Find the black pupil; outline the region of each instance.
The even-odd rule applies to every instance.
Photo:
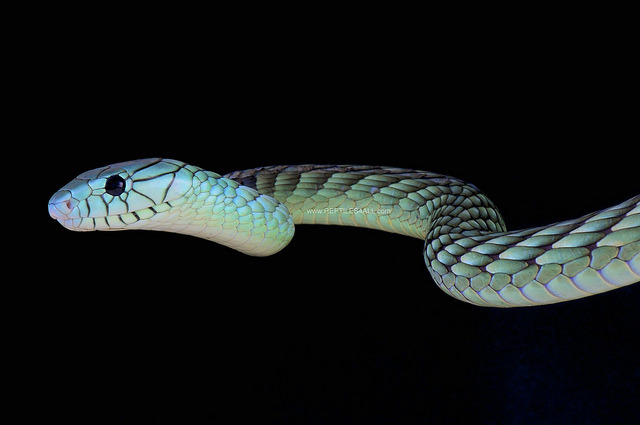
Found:
[[[105,185],[105,189],[107,193],[113,196],[118,196],[124,192],[125,186],[125,180],[121,177],[116,175],[108,178]]]

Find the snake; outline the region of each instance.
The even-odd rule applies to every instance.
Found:
[[[438,287],[455,298],[478,306],[501,307],[535,306],[574,300],[636,283],[640,280],[640,194],[614,206],[574,219],[522,230],[507,231],[504,220],[495,205],[475,186],[450,176],[424,171],[392,167],[357,165],[284,165],[259,167],[221,175],[177,160],[158,158],[149,158],[118,163],[84,172],[56,192],[48,202],[48,214],[66,228],[75,231],[107,231],[137,229],[181,233],[209,240],[253,256],[268,256],[278,252],[291,242],[297,224],[318,224],[363,227],[414,237],[424,241],[423,255],[429,274]]]

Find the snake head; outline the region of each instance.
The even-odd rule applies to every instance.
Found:
[[[139,227],[147,220],[159,212],[169,209],[172,202],[177,203],[192,189],[194,174],[201,169],[176,160],[156,158],[140,160],[118,163],[84,172],[63,187],[50,198],[48,205],[49,214],[67,229],[78,231],[107,230],[120,230]]]

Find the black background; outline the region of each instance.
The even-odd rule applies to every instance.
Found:
[[[48,217],[45,203],[56,190],[83,171],[114,162],[156,156],[178,159],[220,173],[264,165],[314,163],[390,165],[450,174],[475,184],[498,205],[510,229],[549,224],[613,205],[638,194],[637,109],[627,103],[637,99],[637,68],[623,45],[557,32],[543,37],[540,29],[512,38],[495,29],[466,33],[360,22],[358,29],[340,22],[266,23],[239,15],[229,26],[176,24],[172,21],[98,22],[91,20],[49,27],[33,39],[23,67],[24,95],[14,110],[27,119],[15,141],[29,150],[23,157],[40,159],[29,210],[35,216],[27,255],[40,260],[22,273],[47,276],[26,282],[15,319],[21,376],[18,393],[34,403],[24,414],[43,413],[49,418],[110,419],[124,423],[158,423],[164,419],[245,424],[550,423],[628,423],[638,419],[640,364],[637,348],[640,294],[637,285],[575,302],[525,309],[488,309],[461,303],[438,290],[422,262],[422,241],[364,229],[298,225],[293,243],[275,256],[256,259],[194,237],[154,232],[69,232]],[[611,39],[625,39],[623,30]]]

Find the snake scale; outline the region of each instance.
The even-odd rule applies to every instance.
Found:
[[[82,173],[53,195],[48,204],[49,214],[66,228],[78,231],[137,229],[156,230],[187,234],[211,240],[250,255],[263,256],[274,254],[286,246],[294,235],[294,224],[322,224],[366,227],[410,236],[425,240],[423,254],[428,270],[438,286],[452,297],[481,306],[511,307],[540,305],[577,299],[640,281],[640,194],[620,204],[576,219],[524,230],[507,231],[502,217],[492,202],[474,186],[452,177],[429,172],[387,167],[343,165],[315,165],[271,166],[233,172],[223,176],[177,160],[151,158],[114,164]]]

